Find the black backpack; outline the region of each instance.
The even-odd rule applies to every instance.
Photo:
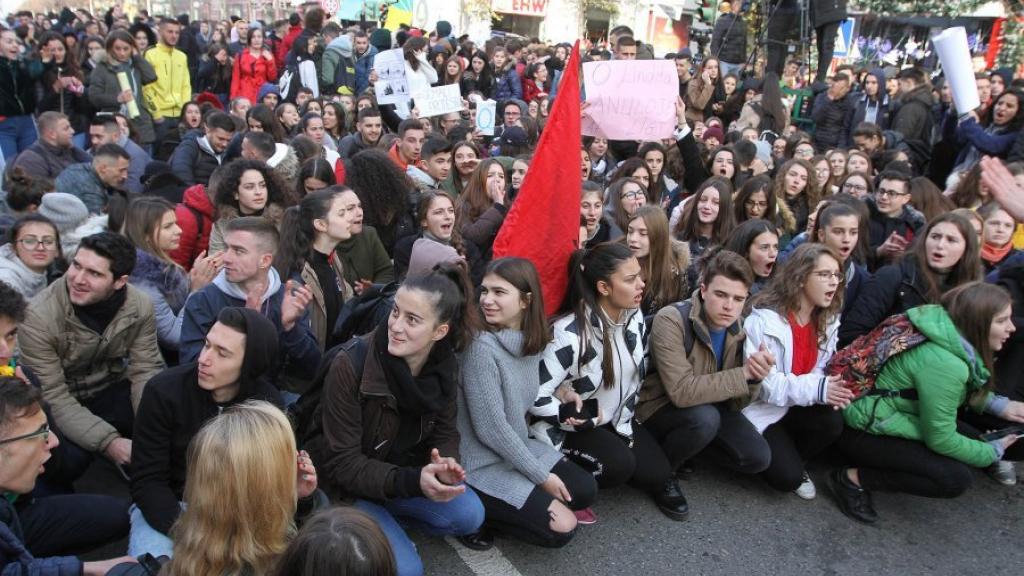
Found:
[[[369,345],[368,339],[364,337],[355,337],[343,343],[333,347],[324,353],[320,364],[309,388],[290,409],[290,416],[294,426],[297,443],[301,447],[307,447],[322,435],[322,404],[323,388],[326,377],[335,359],[339,353],[347,354],[357,380],[361,378]]]
[[[343,305],[335,324],[332,338],[334,342],[345,342],[356,336],[366,334],[381,324],[391,311],[399,284],[394,282],[386,284],[373,284],[358,296],[350,299]]]

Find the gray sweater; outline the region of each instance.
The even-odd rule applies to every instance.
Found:
[[[476,338],[462,356],[457,425],[461,437],[460,452],[468,483],[477,490],[504,501],[518,509],[523,506],[532,490],[544,481],[562,455],[553,447],[530,437],[525,415],[536,399],[539,385],[539,363],[542,355],[522,356],[523,335],[520,331],[504,330],[496,333],[486,332]]]

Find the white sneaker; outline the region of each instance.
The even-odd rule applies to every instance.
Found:
[[[999,460],[988,468],[986,471],[991,478],[1000,484],[1006,486],[1013,486],[1017,484],[1017,480],[1015,463],[1011,461]]]
[[[799,498],[806,500],[812,500],[816,498],[816,489],[814,484],[807,472],[805,471],[803,475],[803,479],[800,485],[794,492]]]

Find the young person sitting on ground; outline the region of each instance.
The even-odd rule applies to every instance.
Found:
[[[127,238],[112,232],[104,232],[83,238],[66,274],[38,295],[31,303],[19,339],[23,362],[37,374],[56,423],[75,447],[87,453],[101,453],[116,464],[123,466],[131,461],[134,413],[145,385],[164,365],[158,346],[153,306],[145,294],[128,284],[129,275],[136,263],[135,249]],[[85,459],[81,472],[89,462]]]
[[[641,266],[628,247],[620,243],[604,243],[587,250],[577,250],[570,263],[571,285],[561,308],[566,312],[553,323],[554,338],[545,351],[540,367],[541,381],[536,402],[531,410],[533,436],[559,449],[574,462],[594,474],[600,488],[615,487],[628,482],[652,496],[660,511],[673,520],[682,521],[688,516],[688,505],[665,455],[649,431],[634,417],[636,402],[645,373],[644,324],[640,309],[644,287]],[[596,522],[593,512],[587,509],[576,513],[584,523]],[[583,414],[581,410],[584,400],[597,399],[597,408]]]
[[[688,301],[665,306],[655,316],[649,342],[654,370],[648,373],[640,395],[638,415],[660,444],[674,472],[699,454],[731,470],[746,474],[762,473],[770,464],[771,452],[766,441],[740,410],[759,397],[761,382],[769,373],[776,360],[766,347],[743,359],[744,336],[742,312],[755,276],[745,259],[730,251],[720,250],[705,263],[700,284]]]
[[[134,505],[131,510],[131,531],[128,549],[133,558],[148,552],[155,557],[172,555],[172,543],[168,535],[173,524],[181,514],[183,494],[187,473],[187,451],[189,444],[204,424],[230,406],[252,399],[260,399],[281,406],[281,397],[267,371],[275,364],[278,351],[276,327],[258,312],[247,308],[229,307],[221,310],[216,323],[209,330],[198,360],[167,369],[155,376],[147,385],[140,404],[135,432],[135,456],[131,468],[131,488]]]
[[[578,522],[572,511],[587,509],[596,496],[597,486],[592,475],[567,459],[551,445],[530,437],[525,417],[537,397],[541,355],[550,339],[550,330],[545,316],[539,276],[531,261],[519,258],[502,258],[492,262],[487,268],[480,291],[479,304],[487,329],[474,340],[461,358],[461,376],[458,405],[458,427],[461,439],[460,448],[468,482],[477,491],[486,511],[484,530],[458,539],[472,549],[488,549],[493,542],[493,532],[506,533],[541,546],[562,547],[572,539]]]
[[[841,386],[837,378],[825,376],[824,371],[836,348],[845,281],[840,259],[829,247],[810,242],[799,247],[767,286],[752,301],[753,310],[743,323],[747,337],[743,353],[748,360],[767,351],[775,358],[775,364],[762,382],[758,397],[742,412],[763,436],[771,451],[771,462],[762,475],[768,484],[779,491],[792,491],[807,501],[816,496],[814,483],[806,471],[806,463],[834,443],[843,429],[842,415],[836,409],[847,406],[853,393]]]
[[[988,467],[1002,460],[1018,461],[1024,457],[1024,447],[1013,433],[987,441],[978,438],[978,431],[958,420],[958,410],[967,402],[974,411],[1000,418],[991,424],[996,431],[1024,421],[1024,404],[989,392],[988,380],[993,371],[993,358],[1014,331],[1010,296],[1003,288],[972,281],[945,293],[940,305],[926,305],[909,310],[906,314],[913,325],[927,340],[886,360],[876,378],[875,389],[899,392],[895,395],[862,395],[843,413],[847,426],[838,444],[854,466],[832,472],[828,481],[842,511],[855,520],[869,524],[878,520],[871,496],[871,491],[894,491],[935,498],[953,498],[963,493],[973,482],[972,468]],[[913,391],[916,399],[905,397],[904,391]]]

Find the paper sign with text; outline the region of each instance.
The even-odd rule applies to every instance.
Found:
[[[433,87],[413,95],[415,106],[421,118],[437,116],[453,112],[458,112],[464,109],[459,84],[450,84],[442,86]]]
[[[378,53],[374,58],[374,69],[379,77],[375,85],[375,94],[378,104],[393,104],[407,101],[410,97],[409,92],[408,81],[406,77],[405,64],[401,48]]]
[[[477,129],[481,134],[490,136],[494,134],[495,127],[496,101],[490,100],[486,100],[477,103],[475,123]]]
[[[669,137],[673,134],[676,123],[675,103],[679,93],[679,83],[674,62],[667,60],[644,60],[587,62],[583,64],[584,85],[588,107],[581,121],[582,134],[617,140],[656,140]]]

